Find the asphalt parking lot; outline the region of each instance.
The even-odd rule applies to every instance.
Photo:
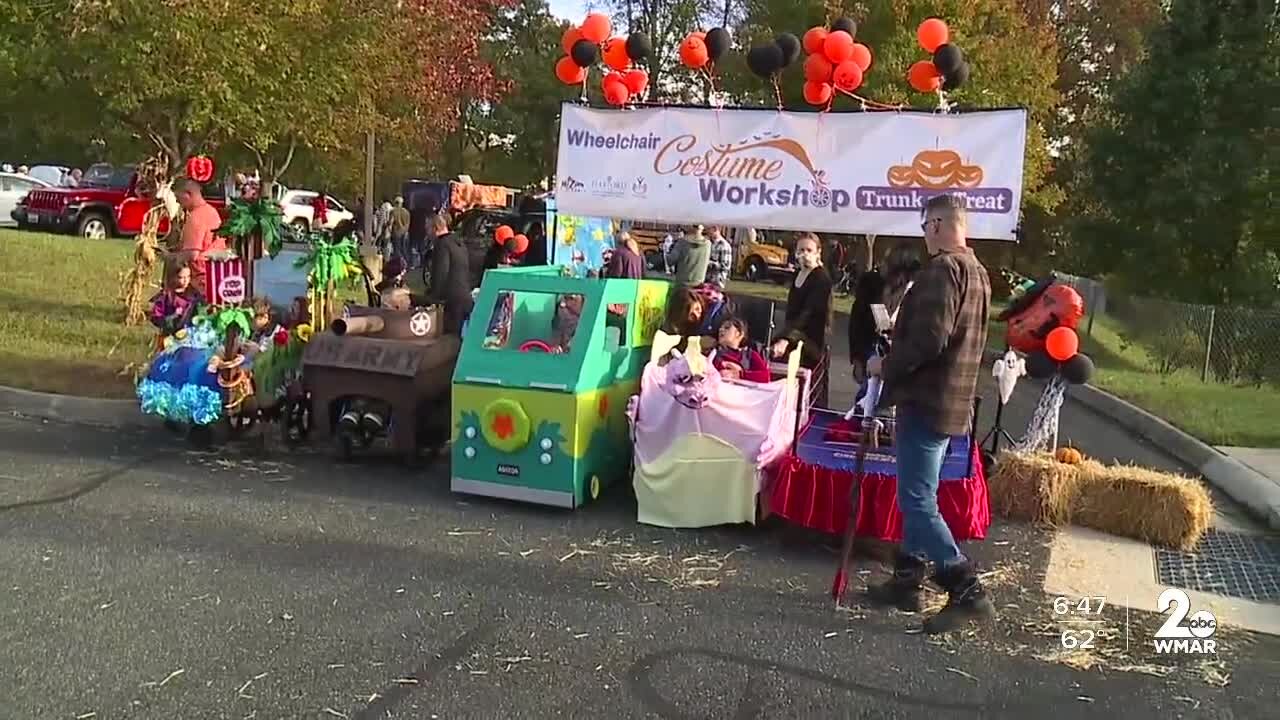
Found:
[[[0,561],[6,569],[0,661],[7,718],[542,718],[956,717],[1266,717],[1275,708],[1278,648],[1270,638],[1239,635],[1218,659],[1156,665],[1136,641],[1145,626],[1130,623],[1127,649],[1117,616],[1094,663],[1062,655],[1049,599],[1038,591],[1046,535],[1022,525],[998,525],[974,552],[988,572],[1002,612],[999,624],[940,641],[918,635],[919,618],[855,607],[837,611],[826,596],[836,557],[827,543],[777,527],[674,531],[638,526],[626,490],[615,487],[600,504],[572,513],[450,495],[441,463],[411,470],[386,460],[339,466],[324,453],[197,453],[164,437],[3,418],[0,422]]]

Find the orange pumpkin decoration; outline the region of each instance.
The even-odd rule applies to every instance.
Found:
[[[956,173],[956,181],[959,186],[965,188],[975,188],[980,186],[984,178],[984,173],[981,167],[974,165],[966,165],[959,168]]]
[[[1055,457],[1058,462],[1066,464],[1077,465],[1081,463],[1084,459],[1082,453],[1077,449],[1070,447],[1062,447],[1057,450]]]
[[[911,166],[890,166],[887,173],[887,181],[891,187],[910,187],[915,183],[916,179],[915,171]]]
[[[957,171],[964,166],[962,160],[956,151],[946,150],[927,150],[919,152],[913,162],[918,182],[921,187],[931,189],[944,189],[955,186]]]

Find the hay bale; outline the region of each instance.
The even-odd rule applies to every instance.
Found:
[[[988,479],[988,491],[991,507],[996,513],[1009,518],[1060,525],[1069,523],[1080,474],[1080,466],[1060,463],[1051,454],[1004,451],[996,458],[995,471]]]
[[[1070,519],[1075,524],[1117,535],[1184,550],[1193,548],[1210,526],[1213,514],[1212,500],[1203,484],[1192,478],[1130,465],[1105,466],[1095,461],[1087,461],[1080,466],[1080,474]]]

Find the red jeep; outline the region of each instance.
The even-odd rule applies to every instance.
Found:
[[[113,167],[106,165],[93,165],[84,175],[79,187],[44,188],[31,191],[17,206],[12,214],[21,228],[42,229],[59,232],[70,232],[83,237],[136,236],[141,230],[144,215],[152,204],[152,198],[136,193],[137,174],[133,167]],[[222,213],[225,203],[220,197],[211,197],[206,193],[208,201]],[[160,228],[161,237],[168,232],[168,220],[163,219]],[[217,195],[221,195],[221,188],[217,188]]]

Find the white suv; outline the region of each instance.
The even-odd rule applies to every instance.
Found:
[[[320,193],[307,190],[287,190],[281,200],[284,222],[305,231],[311,229],[314,218],[314,210],[313,203]],[[322,227],[331,230],[344,220],[354,220],[354,215],[331,196],[325,195],[326,211],[326,220]]]

